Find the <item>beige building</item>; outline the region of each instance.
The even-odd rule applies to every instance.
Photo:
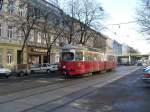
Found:
[[[101,49],[104,53],[106,51],[107,37],[104,35],[100,33],[97,33],[97,35],[94,39],[93,41],[94,41],[93,43],[93,47]]]
[[[3,5],[2,9],[0,13],[0,64],[5,66],[11,68],[17,64],[20,64],[20,52],[22,48],[24,37],[22,30],[19,30],[15,23],[18,19],[18,17],[20,18],[24,18],[28,12],[29,11],[27,8],[28,4],[32,5],[32,0],[27,3],[23,1],[25,0],[3,0]],[[44,35],[41,31],[37,30],[31,30],[30,35],[27,41],[27,45],[25,47],[23,55],[23,62],[24,64],[33,63],[33,64],[42,63],[46,62],[46,59],[45,59],[47,52],[45,39],[44,41],[42,37]],[[57,40],[52,50],[51,57],[51,63],[54,63],[59,61],[59,40]],[[58,2],[57,0],[51,0],[51,3],[55,3],[52,5],[44,0],[42,0],[39,2],[43,5],[41,6],[45,5],[50,8],[55,8],[55,10],[59,11],[59,8],[56,7]],[[54,37],[53,39],[54,34],[51,34],[51,41],[53,41]],[[26,3],[26,5],[21,5],[24,3]]]
[[[58,18],[56,19],[60,22],[62,18],[60,17],[61,13],[63,13],[61,9],[59,9],[58,2],[57,0],[50,0],[50,3],[44,0],[37,0],[35,3],[35,0],[4,0],[4,2],[1,13],[0,14],[0,64],[7,66],[12,67],[17,64],[20,64],[21,62],[20,56],[24,38],[23,30],[19,29],[19,28],[26,27],[25,25],[18,28],[18,24],[20,25],[20,22],[25,20],[26,15],[31,14],[32,14],[32,11],[37,12],[34,14],[38,14],[35,17],[40,14],[41,14],[41,11],[46,10],[52,10],[52,11]],[[26,43],[23,55],[24,58],[23,63],[26,64],[30,64],[47,63],[48,59],[47,54],[47,50],[48,50],[46,46],[47,44],[46,40],[43,37],[45,36],[44,32],[39,28],[42,28],[38,26],[40,24],[43,25],[43,18],[39,17],[38,20],[39,24],[35,25],[34,26],[30,32],[29,36],[27,40],[27,45]],[[101,49],[103,51],[107,52],[111,52],[111,41],[105,36],[91,29],[90,31],[89,29],[89,33],[94,32],[94,35],[92,35],[85,45],[87,46],[94,47]],[[59,62],[60,52],[61,45],[67,43],[67,38],[69,36],[64,33],[63,34],[64,38],[60,38],[55,41],[51,51],[50,58],[50,62],[52,63]],[[52,28],[50,31],[49,37],[49,42],[52,43],[55,39],[56,34],[54,32]],[[79,44],[79,38],[77,37],[81,36],[78,33],[74,34],[73,42],[71,43],[75,44]],[[66,32],[67,28],[65,28]],[[52,21],[49,22],[52,23]],[[78,29],[78,27],[75,28]]]
[[[106,44],[106,53],[109,54],[114,54],[113,49],[113,40],[111,38],[107,37]]]

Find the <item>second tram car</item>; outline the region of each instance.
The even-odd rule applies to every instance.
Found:
[[[71,45],[67,45],[62,48],[60,63],[61,63],[61,68],[60,68],[63,74],[69,76],[76,76],[83,75],[88,73],[92,73],[101,71],[105,71],[111,70],[116,68],[117,64],[115,56],[106,54],[103,52],[101,52],[97,49],[91,48],[87,48],[76,46]]]

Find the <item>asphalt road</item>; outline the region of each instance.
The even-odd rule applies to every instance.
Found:
[[[27,77],[19,79],[20,78],[14,79],[15,78],[5,79],[0,79],[0,112],[110,112],[130,112],[130,108],[131,109],[134,111],[134,108],[131,108],[131,104],[135,107],[132,103],[136,99],[135,96],[140,95],[136,97],[140,100],[138,107],[142,105],[143,97],[142,95],[147,91],[147,85],[145,86],[140,80],[141,71],[130,74],[132,72],[138,69],[138,67],[131,66],[129,67],[119,67],[114,71],[93,76],[81,78],[75,78],[66,80],[59,76],[50,76],[44,75],[36,77],[35,76]],[[144,98],[148,98],[145,95]],[[144,90],[144,92],[140,90]],[[147,105],[149,104],[147,101]],[[141,112],[143,111],[138,111]]]
[[[150,84],[145,84],[141,79],[142,73],[142,69],[140,69],[122,78],[121,79],[106,85],[105,86],[101,88],[97,88],[96,90],[89,94],[66,105],[61,108],[55,110],[55,112],[150,112]]]

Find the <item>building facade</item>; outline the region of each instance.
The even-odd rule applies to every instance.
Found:
[[[106,44],[106,53],[109,54],[113,54],[114,56],[113,47],[113,40],[111,38],[107,37]]]
[[[26,35],[28,36],[23,52],[23,63],[26,64],[35,64],[46,63],[48,62],[48,58],[50,58],[50,63],[54,63],[59,62],[60,53],[61,45],[67,43],[67,36],[70,37],[67,35],[63,34],[64,38],[60,38],[56,39],[57,36],[55,32],[54,28],[50,28],[46,26],[46,29],[50,29],[49,30],[47,35],[42,28],[44,25],[44,19],[45,18],[41,17],[41,13],[51,12],[58,18],[54,18],[61,22],[62,20],[61,14],[63,13],[61,9],[59,9],[58,2],[57,0],[50,0],[50,3],[45,0],[4,0],[2,9],[0,15],[0,64],[1,64],[7,67],[12,67],[16,65],[21,63],[20,55],[21,55],[23,45]],[[111,39],[104,35],[89,28],[88,34],[90,37],[88,40],[85,45],[91,47],[99,48],[102,51],[106,53],[111,54],[113,53],[113,48],[112,46],[113,42]],[[80,33],[79,35],[78,33],[74,35],[72,44],[76,44],[75,45],[79,43]],[[35,17],[37,20],[37,24],[32,27],[32,23],[29,22],[34,21]],[[53,45],[50,50],[49,48],[50,44],[49,46],[47,43],[53,43]],[[27,21],[27,16],[32,16],[31,20]],[[30,27],[31,27],[31,29],[28,34],[28,30],[24,29]],[[76,23],[76,30],[79,28],[78,23]],[[54,23],[48,19],[48,24]],[[48,51],[51,51],[49,56]],[[29,26],[25,25],[27,24],[29,23]],[[89,35],[92,32],[93,35]],[[67,27],[65,30],[68,31]],[[62,37],[61,35],[58,36]],[[35,15],[32,14],[34,13]]]
[[[17,21],[17,17],[22,18],[26,17],[26,14],[27,16],[29,10],[27,9],[29,4],[34,7],[35,4],[31,4],[34,2],[31,2],[32,0],[28,2],[27,0],[27,2],[23,0],[3,0],[3,6],[0,15],[0,64],[5,66],[11,68],[17,64],[20,64],[20,52],[21,52],[24,39],[24,36],[22,30],[19,30],[17,26],[16,27],[14,23]],[[40,31],[37,29],[33,29],[32,31],[31,29],[29,36],[27,40],[27,43],[23,51],[23,64],[35,64],[42,63],[46,62],[47,49],[45,40],[42,38],[44,34]],[[52,48],[50,58],[51,56],[51,63],[54,63],[59,61],[59,39],[54,43],[54,47]],[[58,3],[58,1],[52,0],[51,3],[48,2],[44,0],[39,1],[42,5],[37,6],[43,8],[45,7],[43,6],[47,6],[47,10],[53,8],[53,11],[56,11],[57,14],[60,11],[58,7],[57,9]],[[54,35],[56,35],[52,33],[50,36],[52,42],[54,39]],[[24,2],[27,5],[23,5]],[[53,3],[55,4],[50,4]]]
[[[106,51],[107,37],[104,35],[100,33],[98,33],[96,38],[94,38],[93,42],[94,40],[93,44],[94,42],[93,47],[96,48],[101,49],[101,51],[106,52]]]
[[[115,40],[113,42],[113,51],[116,56],[122,56],[122,44],[121,44]]]

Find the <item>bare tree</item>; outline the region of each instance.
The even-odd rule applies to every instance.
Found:
[[[95,1],[91,0],[72,0],[70,1],[69,2],[69,6],[66,8],[69,10],[65,12],[68,13],[71,17],[73,22],[72,23],[74,24],[71,24],[74,29],[73,28],[74,36],[77,34],[78,34],[78,37],[76,37],[78,41],[79,45],[80,44],[86,45],[85,44],[90,38],[94,37],[93,32],[90,30],[94,30],[93,29],[98,31],[100,28],[99,26],[99,29],[97,28],[98,24],[102,24],[100,23],[101,21],[104,17],[104,11],[102,7],[101,8],[101,4],[99,4]]]
[[[65,29],[64,31],[65,37],[66,40],[67,38],[67,43],[70,44],[74,43],[75,34],[76,32],[75,33],[75,28],[76,26],[75,25],[77,20],[75,18],[75,11],[76,13],[75,9],[76,5],[77,7],[76,2],[73,1],[75,0],[71,0],[68,2],[64,1],[63,4],[65,4],[63,7],[64,13],[62,15],[64,25]]]
[[[65,28],[64,32],[65,36],[65,39],[67,39],[67,43],[69,44],[73,43],[74,39],[75,31],[75,22],[74,18],[73,18],[68,15],[65,15],[64,12],[62,18],[63,16],[63,23]]]
[[[137,19],[140,26],[140,31],[145,33],[146,32],[149,36],[150,32],[150,0],[141,0],[141,3],[137,10]]]
[[[42,37],[46,44],[47,52],[47,59],[50,64],[50,62],[52,48],[55,44],[58,41],[56,40],[60,40],[63,36],[64,29],[62,19],[59,19],[61,15],[56,15],[55,13],[57,12],[50,11],[46,13],[43,13],[42,15],[43,21],[41,22],[40,27],[41,33],[42,31],[44,35],[42,36],[44,37]]]
[[[22,9],[26,9],[24,13],[23,12],[21,13],[14,12],[13,14],[5,17],[5,21],[9,22],[12,28],[13,26],[16,30],[17,31],[13,33],[21,33],[22,35],[20,39],[21,39],[22,48],[21,48],[20,52],[20,56],[19,63],[23,63],[23,54],[26,44],[27,46],[27,41],[30,35],[30,33],[35,27],[37,23],[37,19],[38,20],[40,15],[37,13],[39,9],[34,7],[30,4],[27,2],[23,0],[21,1],[15,1],[15,3],[18,2],[20,2],[19,5],[14,4],[13,9],[13,10]],[[10,5],[6,3],[5,3],[5,5]]]

